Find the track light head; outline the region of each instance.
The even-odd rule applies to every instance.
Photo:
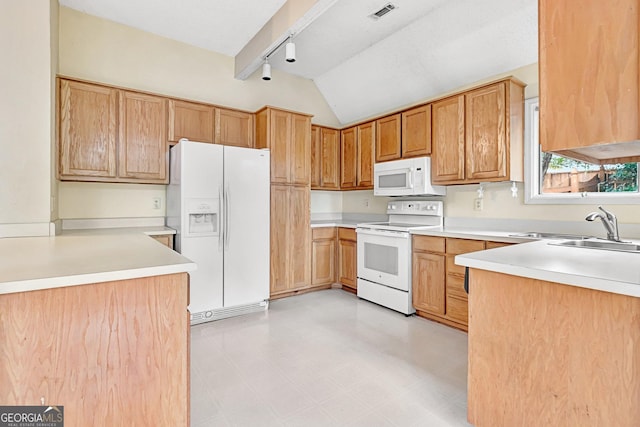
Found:
[[[265,61],[262,68],[262,79],[267,81],[271,80],[271,67],[269,63],[268,64],[268,59],[265,59]]]
[[[296,61],[295,46],[295,42],[294,44],[291,38],[290,39],[288,43],[287,43],[285,48],[286,56],[286,61],[291,63]]]

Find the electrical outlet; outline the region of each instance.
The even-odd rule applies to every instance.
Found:
[[[153,209],[161,209],[161,198],[159,197],[155,197],[152,199],[153,205]]]
[[[474,199],[474,210],[477,211],[482,211],[483,209],[483,199],[479,198],[475,198],[477,199]]]
[[[369,198],[365,198],[364,200],[363,198],[363,206],[368,208],[369,206]]]

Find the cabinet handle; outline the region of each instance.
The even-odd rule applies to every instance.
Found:
[[[469,294],[469,267],[465,267],[464,284],[464,289],[467,294]]]

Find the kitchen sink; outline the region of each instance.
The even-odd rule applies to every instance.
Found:
[[[578,240],[582,240],[590,238],[591,236],[576,235],[568,234],[555,233],[535,232],[526,232],[528,233],[512,234],[511,233],[510,237],[518,237],[540,239],[555,239]]]
[[[548,243],[551,245],[582,248],[616,251],[640,253],[640,245],[633,243],[622,242],[606,241],[582,240],[570,240],[565,242],[553,243]]]

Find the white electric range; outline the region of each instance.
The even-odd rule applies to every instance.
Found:
[[[401,201],[389,201],[387,208],[389,222],[358,224],[356,229],[357,235],[357,293],[359,297],[408,315],[416,313],[412,303],[412,264],[410,231],[415,230],[443,227],[443,201],[403,200]]]

